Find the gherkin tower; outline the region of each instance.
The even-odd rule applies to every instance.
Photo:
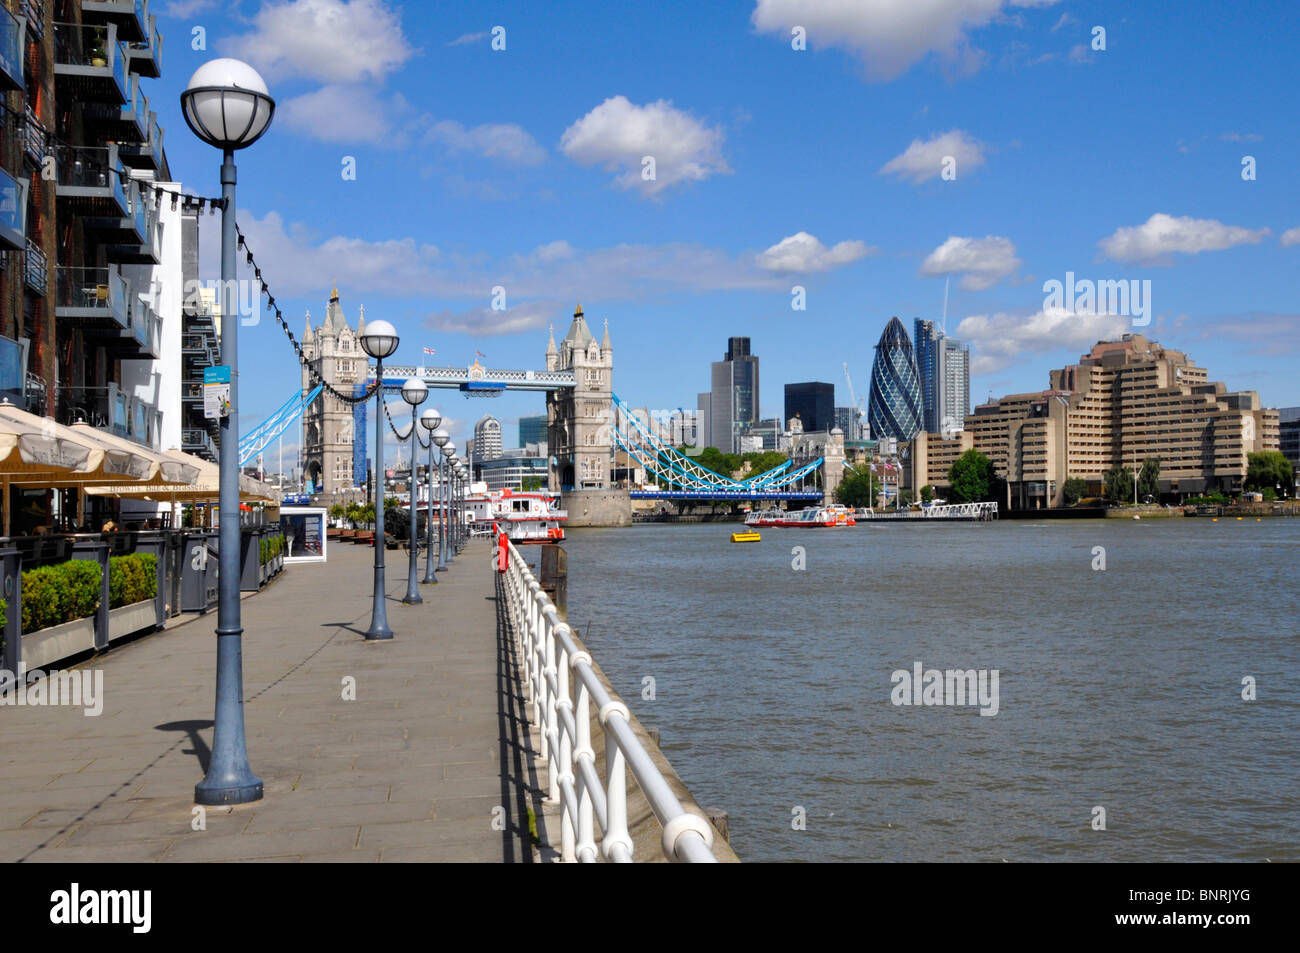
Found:
[[[900,441],[909,441],[921,429],[923,418],[923,407],[919,375],[911,341],[903,324],[897,317],[892,317],[877,344],[871,379],[868,413],[872,439],[894,438]]]

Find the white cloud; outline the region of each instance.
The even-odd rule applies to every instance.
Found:
[[[163,10],[161,15],[176,19],[184,19],[200,13],[204,13],[216,9],[221,0],[171,0]]]
[[[1051,32],[1056,32],[1068,25],[1076,24],[1080,21],[1069,13],[1062,13],[1055,25],[1051,28]]]
[[[1280,244],[1284,247],[1291,247],[1296,245],[1300,245],[1300,227],[1285,230],[1280,238]]]
[[[1221,250],[1244,244],[1257,244],[1272,232],[1267,228],[1253,230],[1243,227],[1226,225],[1216,220],[1175,217],[1162,213],[1155,213],[1143,225],[1121,228],[1098,243],[1105,256],[1115,261],[1153,265],[1170,265],[1172,253],[1197,254],[1201,252]]]
[[[449,46],[455,46],[472,44],[482,40],[489,36],[489,32],[485,31],[464,34],[444,45]]]
[[[709,126],[663,99],[640,107],[621,95],[608,99],[566,129],[559,144],[564,154],[582,166],[601,166],[608,171],[618,171],[614,184],[624,189],[638,189],[644,197],[655,196],[672,186],[689,181],[700,181],[712,175],[731,171],[722,155],[723,133],[720,128]],[[645,156],[654,159],[654,179],[643,178]]]
[[[527,131],[515,124],[484,124],[468,128],[454,120],[444,120],[434,124],[425,135],[425,141],[442,145],[451,153],[466,153],[520,165],[538,165],[544,161],[547,153]]]
[[[424,322],[427,327],[445,333],[463,333],[478,337],[511,334],[544,327],[550,322],[561,322],[565,316],[565,307],[554,301],[528,301],[513,305],[504,310],[494,310],[488,306],[462,311],[443,310],[429,315]]]
[[[1087,44],[1079,43],[1072,47],[1069,54],[1069,61],[1076,64],[1083,64],[1093,61],[1092,51]]]
[[[953,336],[971,346],[971,374],[991,373],[1031,356],[1064,349],[1085,351],[1099,340],[1113,339],[1130,328],[1131,318],[1116,315],[1075,312],[1063,309],[1051,309],[1028,315],[1000,312],[988,315],[975,315],[963,318]]]
[[[382,0],[292,0],[265,3],[253,18],[254,31],[221,41],[222,52],[248,60],[269,78],[305,77],[327,83],[353,83],[367,80],[380,81],[416,54],[403,35],[400,13]]]
[[[312,92],[289,99],[278,107],[277,119],[294,132],[324,142],[344,143],[363,142],[373,145],[395,146],[405,140],[403,134],[396,129],[396,116],[410,108],[400,93],[386,99],[369,87],[349,85],[326,85]]]
[[[757,255],[756,260],[759,267],[768,271],[784,273],[805,273],[820,272],[861,259],[877,250],[860,241],[841,241],[829,249],[815,237],[806,232],[801,231],[786,238]]]
[[[925,259],[921,267],[921,275],[930,277],[962,273],[964,276],[959,284],[966,290],[981,290],[989,288],[1018,269],[1022,261],[1015,256],[1015,246],[1008,238],[991,235],[981,239],[951,236]]]
[[[955,174],[959,177],[985,164],[984,145],[962,130],[955,129],[946,133],[933,135],[927,142],[915,138],[905,151],[888,162],[879,170],[881,175],[895,175],[902,179],[910,178],[915,185],[939,176],[943,170],[945,161],[949,156],[956,160]]]
[[[881,80],[893,79],[927,56],[934,53],[948,62],[963,64],[968,68],[978,63],[979,53],[970,46],[968,33],[998,19],[1007,8],[1050,6],[1057,0],[757,0],[751,19],[757,31],[776,34],[789,43],[793,26],[801,26],[806,30],[810,47],[825,46],[840,47],[859,57],[869,78]]]
[[[580,294],[585,299],[626,300],[666,294],[740,289],[789,290],[783,278],[760,269],[752,254],[736,255],[698,243],[624,244],[589,249],[577,248],[560,239],[521,253],[497,257],[471,252],[449,253],[411,238],[372,240],[340,235],[322,240],[301,225],[287,223],[279,213],[271,212],[260,218],[241,215],[240,224],[274,293],[281,298],[300,297],[319,298],[333,279],[358,305],[373,297],[460,298],[487,304],[493,287],[501,284],[507,291],[507,302],[541,299],[568,301]],[[205,255],[203,277],[216,275],[215,251]],[[217,249],[217,243],[201,242],[201,249]]]
[[[1262,141],[1263,137],[1261,135],[1250,133],[1243,134],[1235,132],[1225,132],[1219,136],[1220,141],[1241,142],[1255,142]]]

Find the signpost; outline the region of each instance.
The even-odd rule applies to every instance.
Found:
[[[231,369],[227,364],[204,368],[203,394],[204,398],[204,415],[206,419],[218,420],[230,415]]]

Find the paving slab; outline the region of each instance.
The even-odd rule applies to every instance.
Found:
[[[540,857],[529,832],[529,815],[544,817],[512,644],[504,631],[488,543],[475,540],[435,586],[422,586],[423,605],[405,606],[406,553],[388,551],[388,613],[393,641],[365,642],[370,613],[373,548],[334,544],[328,563],[292,565],[261,593],[241,600],[247,746],[253,770],[264,781],[266,796],[254,804],[208,809],[197,819],[192,788],[203,777],[212,742],[216,612],[115,648],[73,667],[103,671],[104,709],[100,717],[85,717],[79,708],[0,707],[0,860],[20,862],[470,862],[535,861]],[[356,700],[344,699],[344,683],[355,680]]]

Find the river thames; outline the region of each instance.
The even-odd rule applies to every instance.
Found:
[[[761,544],[730,544],[734,524],[648,524],[620,530],[572,529],[568,537],[569,620],[643,724],[661,729],[663,750],[700,804],[729,811],[732,845],[744,861],[1101,861],[1300,860],[1300,589],[1295,582],[1300,519],[1174,519],[860,525],[836,530],[764,529]],[[919,664],[926,670],[984,670],[997,672],[997,714],[983,717],[977,705],[894,705],[892,673]],[[1256,701],[1242,700],[1246,677],[1254,678]]]

